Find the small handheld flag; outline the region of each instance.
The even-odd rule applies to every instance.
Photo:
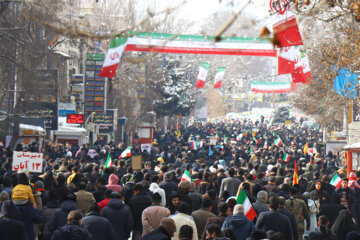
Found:
[[[256,213],[249,199],[246,194],[245,190],[243,188],[237,197],[237,204],[242,204],[244,207],[244,214],[249,220],[253,221],[256,216]]]
[[[294,163],[294,168],[293,181],[292,186],[296,185],[297,183],[298,185],[298,179],[297,168],[297,164],[295,160]]]
[[[282,159],[282,161],[288,163],[290,160],[290,155],[285,153]]]
[[[342,181],[342,180],[337,174],[331,179],[330,184],[334,186],[336,187],[334,188],[340,188]]]
[[[211,146],[209,146],[209,151],[208,156],[212,156],[213,154]]]
[[[181,183],[183,181],[187,181],[191,182],[191,178],[190,174],[188,170],[185,170],[181,178]]]

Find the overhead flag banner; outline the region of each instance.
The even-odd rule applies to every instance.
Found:
[[[265,82],[258,82],[252,81],[251,84],[251,90],[252,92],[261,93],[284,93],[291,92],[295,90],[295,84],[293,84],[290,82],[271,82],[273,83]]]
[[[214,36],[185,35],[141,32],[128,32],[126,36],[119,36],[111,40],[111,42],[103,66],[103,68],[99,76],[111,78],[115,76],[117,66],[118,66],[123,51],[157,52],[162,53],[195,54],[220,55],[258,56],[269,57],[277,57],[278,50],[273,48],[273,46],[269,38],[245,37],[222,37],[218,42]]]
[[[170,53],[197,54],[233,55],[261,56],[270,57],[277,57],[277,50],[273,48],[272,44],[269,39],[265,39],[250,37],[222,37],[219,41],[215,41],[215,36],[184,35],[155,33],[130,32],[125,51],[134,51],[153,52]]]
[[[110,45],[105,58],[101,72],[99,74],[100,77],[105,77],[112,78],[116,75],[116,70],[120,62],[120,59],[125,48],[126,47],[127,37],[123,36],[118,36],[120,37],[113,38],[110,43]]]
[[[215,76],[214,88],[221,88],[226,68],[224,67],[218,67],[217,72]]]
[[[288,47],[284,47],[280,49],[278,59],[278,74],[289,74],[294,72],[295,70],[295,65],[297,58],[297,49],[295,46],[292,46]]]
[[[196,84],[196,88],[203,88],[205,84],[206,79],[210,65],[211,64],[207,62],[203,62],[203,64],[202,62],[199,69],[199,73],[198,78]]]

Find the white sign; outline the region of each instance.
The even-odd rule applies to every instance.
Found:
[[[87,155],[91,157],[90,158],[94,159],[97,154],[96,150],[94,149],[89,149]]]
[[[22,152],[18,151],[13,151],[13,156],[12,171],[20,171],[18,170],[25,171],[41,173],[42,172],[43,158],[43,153]]]
[[[141,144],[141,152],[143,152],[145,150],[150,154],[152,146],[150,145],[152,144]]]
[[[211,136],[210,139],[210,145],[216,145],[217,141],[217,137],[215,136]]]

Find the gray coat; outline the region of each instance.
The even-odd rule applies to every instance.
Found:
[[[219,195],[221,196],[223,191],[227,190],[230,194],[230,196],[236,196],[239,186],[241,182],[239,179],[232,177],[227,177],[222,180],[220,189],[220,193]]]

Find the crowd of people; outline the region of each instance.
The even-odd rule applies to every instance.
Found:
[[[345,240],[360,239],[360,172],[351,172],[348,177],[346,166],[339,153],[325,152],[322,147],[322,135],[321,130],[301,127],[302,119],[289,125],[267,123],[263,118],[259,121],[243,120],[220,121],[209,123],[195,123],[191,126],[165,132],[157,129],[150,149],[142,150],[141,144],[133,144],[131,151],[132,156],[142,156],[142,169],[133,169],[131,157],[121,158],[128,146],[123,143],[116,145],[99,140],[94,147],[69,145],[49,142],[39,149],[36,142],[26,148],[20,144],[13,150],[22,151],[42,152],[44,157],[42,173],[12,171],[12,149],[0,146],[0,168],[0,239],[56,239],[110,239],[125,240],[131,238],[135,240],[165,239],[184,240],[217,239],[243,240],[272,239],[296,240],[333,239]],[[240,204],[238,196],[244,191],[250,204]],[[331,184],[334,176],[341,179],[341,186]],[[248,218],[249,205],[255,212],[255,218]]]

